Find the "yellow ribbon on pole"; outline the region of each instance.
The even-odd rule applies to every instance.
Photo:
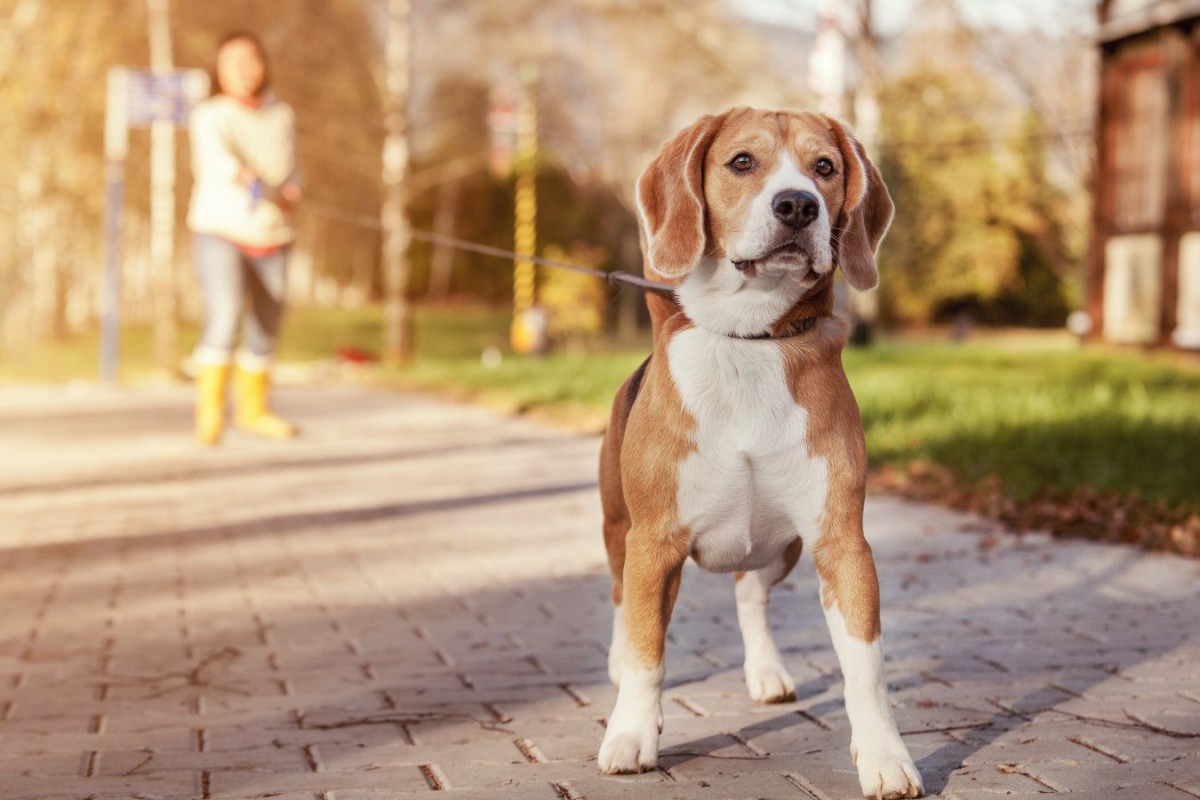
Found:
[[[541,351],[545,345],[545,324],[541,314],[535,309],[536,295],[536,265],[526,257],[536,256],[537,233],[536,224],[537,205],[536,180],[538,147],[537,124],[537,90],[538,72],[535,66],[527,64],[521,68],[521,93],[517,118],[517,140],[515,158],[516,183],[515,196],[514,250],[518,255],[514,262],[514,315],[511,330],[511,344],[513,351],[519,354],[528,354]]]

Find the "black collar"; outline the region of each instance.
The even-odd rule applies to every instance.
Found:
[[[735,334],[725,334],[731,338],[747,340],[762,340],[791,338],[807,332],[815,326],[819,317],[813,316],[789,321],[788,325],[780,334],[775,334],[770,331],[757,334],[744,336]]]

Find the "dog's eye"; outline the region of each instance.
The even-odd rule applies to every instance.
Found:
[[[734,169],[741,172],[748,171],[754,167],[755,163],[753,157],[746,153],[739,153],[727,164]]]
[[[829,159],[825,158],[820,158],[815,165],[815,171],[820,175],[824,177],[829,177],[834,173],[835,169],[833,162]]]

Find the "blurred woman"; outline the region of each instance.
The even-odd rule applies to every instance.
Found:
[[[204,326],[193,358],[198,367],[195,425],[199,442],[215,445],[221,438],[225,415],[225,395],[232,361],[236,360],[237,423],[246,430],[273,438],[290,438],[296,429],[268,409],[269,376],[284,305],[287,260],[294,235],[291,214],[302,193],[296,177],[293,110],[268,92],[269,67],[261,42],[252,34],[242,32],[226,36],[216,51],[214,95],[194,108],[190,128],[194,184],[187,222],[194,235],[194,259],[204,299]],[[234,353],[240,321],[242,330],[241,348]]]

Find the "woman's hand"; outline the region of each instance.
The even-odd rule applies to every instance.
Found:
[[[289,181],[281,185],[278,190],[276,202],[285,213],[291,213],[301,200],[303,196],[303,191],[299,185]]]
[[[235,179],[240,185],[248,189],[258,180],[258,176],[250,168],[243,164],[239,166]]]

